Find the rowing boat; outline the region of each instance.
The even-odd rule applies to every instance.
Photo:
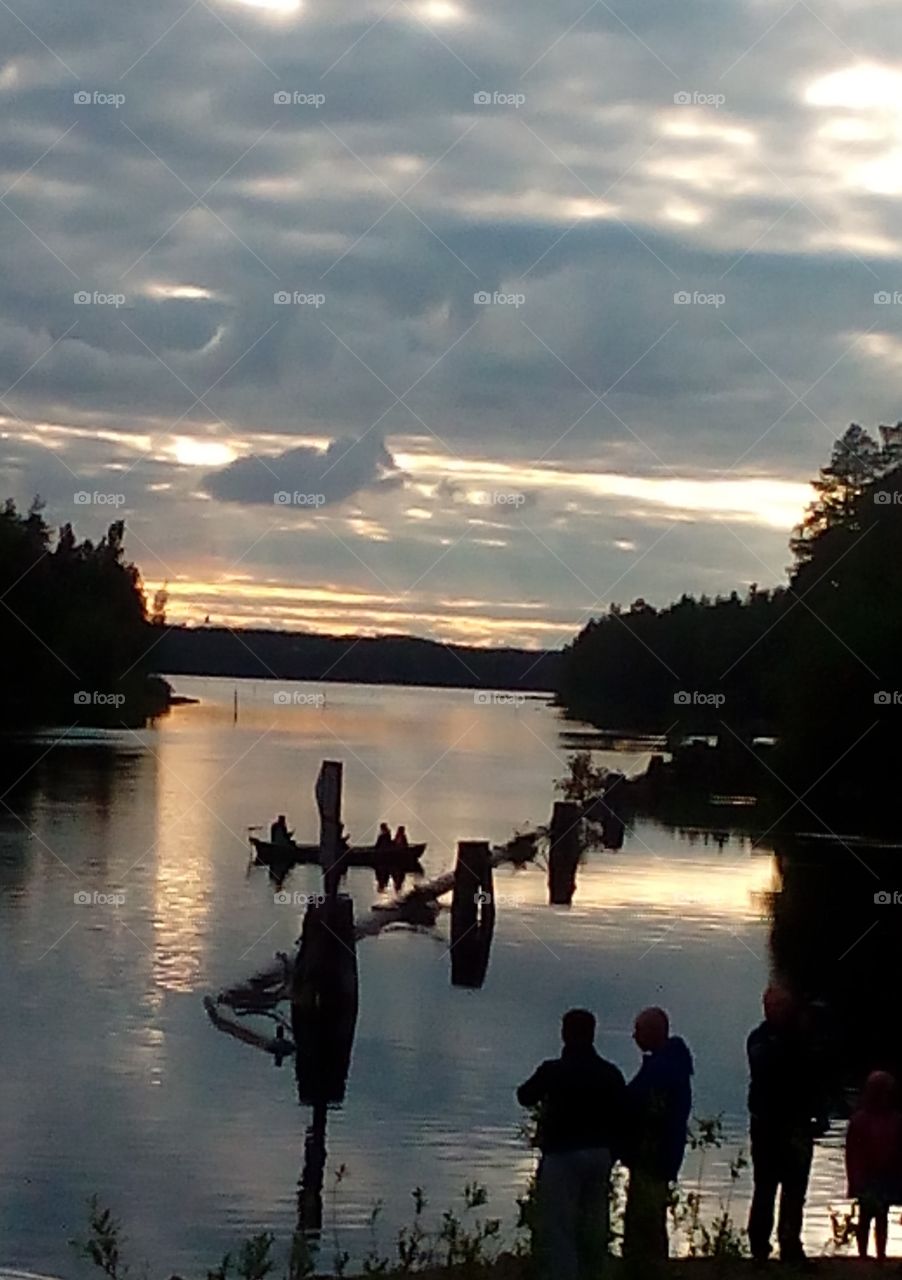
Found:
[[[389,850],[377,852],[375,845],[351,846],[340,858],[346,867],[367,867],[374,870],[377,864],[391,870],[403,870],[407,872],[422,872],[420,861],[427,847],[425,841],[402,849],[393,847]],[[253,848],[256,863],[266,866],[292,864],[290,865],[320,864],[320,848],[318,844],[300,844],[294,841],[274,843],[250,835],[250,843]]]

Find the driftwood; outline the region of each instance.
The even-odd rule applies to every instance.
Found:
[[[439,900],[454,889],[455,871],[451,870],[431,880],[418,884],[400,895],[392,902],[375,907],[355,924],[354,935],[357,940],[375,936],[391,926],[406,926],[417,930],[434,925],[441,910]],[[244,982],[220,991],[213,1005],[224,1005],[243,1013],[264,1012],[291,998],[295,959],[284,953],[278,953],[273,963]],[[523,866],[535,860],[537,837],[528,835],[515,838],[506,845],[493,848],[490,861],[493,869],[503,865]]]

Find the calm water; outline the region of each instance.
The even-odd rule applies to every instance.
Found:
[[[240,682],[240,718],[232,725],[233,681],[177,679],[178,690],[202,698],[142,733],[45,735],[4,755],[0,828],[0,981],[6,1016],[0,1096],[0,1263],[72,1274],[78,1269],[66,1242],[83,1227],[85,1199],[94,1192],[123,1219],[130,1260],[170,1273],[201,1273],[246,1234],[271,1228],[284,1244],[292,1230],[307,1114],[296,1103],[292,1071],[214,1030],[203,1013],[201,997],[249,974],[292,943],[298,932],[297,910],[277,905],[264,870],[248,868],[246,830],[284,810],[300,836],[317,833],[312,787],[322,757],[345,761],[345,817],[354,840],[370,839],[383,818],[428,841],[427,870],[445,870],[460,838],[506,839],[517,824],[545,822],[567,758],[558,738],[563,723],[544,701],[483,706],[467,692]],[[696,1112],[723,1112],[730,1134],[742,1140],[745,1087],[744,1037],[756,1020],[768,968],[768,894],[774,883],[773,859],[737,836],[721,847],[643,821],[620,853],[591,855],[571,909],[549,909],[541,870],[499,874],[501,905],[487,984],[480,993],[450,989],[446,916],[435,938],[396,932],[360,944],[361,1009],[346,1105],[330,1116],[328,1184],[337,1165],[348,1170],[334,1209],[351,1253],[369,1245],[364,1222],[375,1199],[383,1200],[386,1237],[409,1217],[410,1189],[424,1186],[436,1211],[446,1208],[472,1176],[488,1185],[493,1208],[508,1218],[534,1160],[519,1138],[514,1088],[542,1057],[556,1053],[558,1014],[570,1004],[587,1004],[600,1015],[600,1049],[630,1074],[638,1065],[629,1030],[638,1007],[661,1002],[697,1056]],[[827,1237],[826,1204],[842,1193],[837,1134],[819,1149],[809,1219],[810,1245],[819,1252]],[[356,870],[348,879],[360,911],[374,900],[371,873]],[[274,702],[277,688],[299,697],[326,693],[325,705]],[[287,887],[314,890],[317,873],[302,868]],[[615,757],[627,771],[645,764],[639,754]],[[724,1176],[723,1158],[710,1167],[711,1186]]]

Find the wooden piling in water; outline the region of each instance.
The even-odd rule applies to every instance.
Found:
[[[492,854],[489,841],[461,841],[458,846],[454,876],[451,915],[451,980],[453,986],[477,988],[483,985],[487,971],[495,920],[495,909]]]
[[[341,894],[333,898],[308,905],[303,924],[301,944],[292,979],[292,1031],[297,1050],[296,1061],[299,1100],[304,1104],[337,1103],[343,1100],[349,1070],[358,1010],[358,976],[353,903],[349,895]]]
[[[549,901],[551,905],[571,905],[575,891],[577,868],[580,856],[580,828],[581,816],[579,804],[563,801],[555,801],[550,826],[550,848],[548,866]]]

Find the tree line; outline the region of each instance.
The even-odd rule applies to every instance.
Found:
[[[143,724],[147,715],[162,708],[167,701],[164,683],[149,681],[150,620],[138,569],[124,558],[124,522],[113,522],[99,542],[78,541],[69,522],[55,535],[44,519],[41,502],[37,498],[26,513],[20,513],[11,499],[0,508],[0,632],[3,638],[3,677],[0,683],[0,727],[11,728],[35,724]]]
[[[753,587],[718,598],[685,596],[660,610],[639,599],[625,609],[613,604],[604,616],[591,620],[563,653],[559,698],[570,714],[604,727],[686,735],[698,733],[748,741],[756,735],[773,735],[780,739],[772,768],[789,794],[828,809],[863,807],[862,824],[869,814],[891,810],[891,783],[902,713],[902,424],[880,427],[877,437],[853,423],[835,444],[830,459],[813,482],[815,497],[790,542],[792,561],[786,584],[769,591]]]

